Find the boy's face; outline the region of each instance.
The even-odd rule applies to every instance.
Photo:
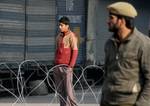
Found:
[[[69,25],[63,24],[64,23],[59,23],[59,28],[61,32],[67,32],[69,29]]]

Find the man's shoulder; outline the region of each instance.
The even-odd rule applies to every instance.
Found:
[[[136,29],[135,29],[134,33],[133,33],[135,37],[136,35],[136,40],[137,40],[142,43],[145,43],[150,42],[150,38],[148,36]]]
[[[139,31],[136,31],[135,36],[136,36],[136,40],[137,44],[136,42],[137,45],[141,45],[141,48],[145,48],[146,46],[146,48],[149,47],[150,47],[150,38],[146,35],[143,33]]]

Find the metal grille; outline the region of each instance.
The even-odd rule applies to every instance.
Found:
[[[25,1],[23,0],[0,0],[0,49],[0,61],[22,61],[24,58],[24,40],[25,32],[24,34],[25,28],[25,20],[24,7]]]
[[[55,42],[56,24],[56,5],[55,0],[27,0],[26,5],[27,5],[26,8],[26,59],[33,59],[39,61],[47,61],[49,64],[51,60],[52,61],[53,61],[55,48]]]
[[[55,43],[56,25],[56,5],[55,0],[0,0],[0,49],[0,61],[3,62],[14,61],[19,62],[28,59],[33,59],[39,61],[48,61],[49,63],[53,60],[54,56]]]

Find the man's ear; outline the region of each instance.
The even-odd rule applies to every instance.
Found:
[[[121,18],[121,23],[124,25],[126,25],[126,22],[124,18]]]

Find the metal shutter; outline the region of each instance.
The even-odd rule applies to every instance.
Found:
[[[50,63],[50,61],[52,62],[54,58],[55,44],[56,23],[56,5],[55,0],[29,0],[27,1],[26,18],[26,39],[26,59],[33,59],[38,61],[42,61]]]
[[[24,33],[25,25],[24,27],[25,22],[24,7],[24,0],[0,0],[0,60],[1,62],[12,61],[17,61],[15,62],[22,61],[24,58],[24,39],[25,31]]]

